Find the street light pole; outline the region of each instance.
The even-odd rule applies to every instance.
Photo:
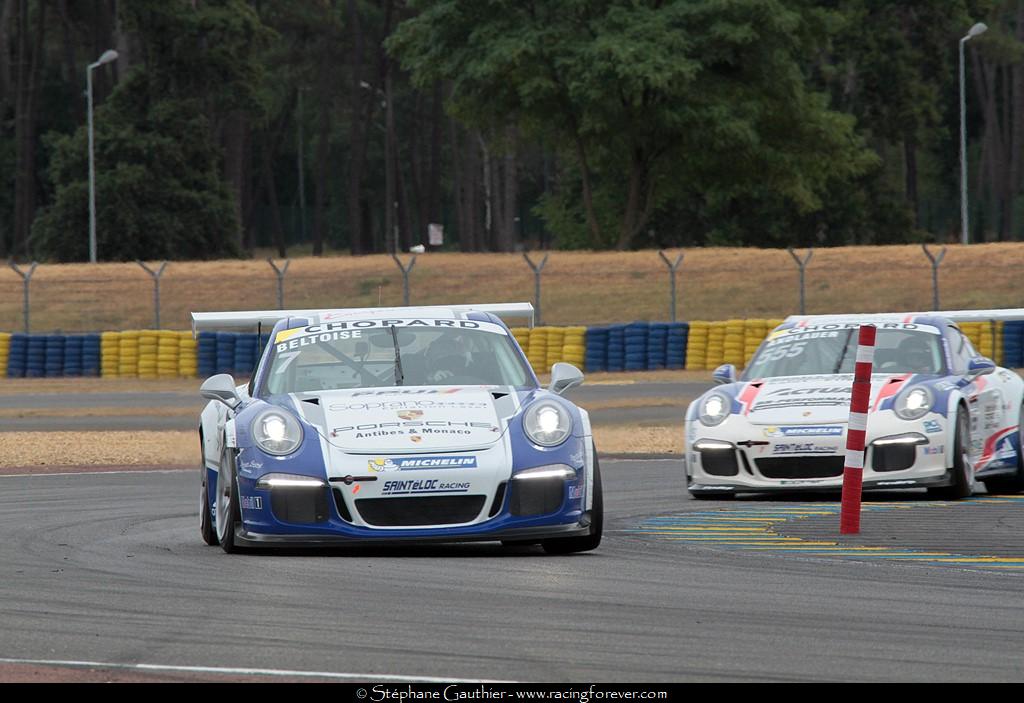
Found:
[[[89,166],[89,216],[90,220],[89,237],[89,249],[90,263],[97,263],[97,257],[95,190],[94,139],[92,73],[93,69],[117,59],[119,54],[113,50],[108,50],[95,62],[87,66],[87,107]]]
[[[966,143],[966,107],[965,84],[965,45],[968,40],[987,31],[987,26],[983,23],[976,23],[959,42],[959,76],[960,98],[960,151],[961,173],[961,211],[962,233],[962,244],[967,245],[969,241],[967,166]]]

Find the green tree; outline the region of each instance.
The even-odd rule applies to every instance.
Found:
[[[830,17],[805,0],[420,0],[421,13],[398,27],[388,44],[420,85],[444,79],[453,83],[452,109],[467,123],[495,127],[512,116],[524,132],[561,151],[562,157],[578,177],[580,201],[592,244],[612,243],[620,249],[640,243],[651,217],[677,197],[697,198],[717,209],[733,207],[766,192],[800,212],[820,211],[829,181],[857,178],[874,160],[855,133],[853,118],[829,109],[825,95],[809,91],[802,60],[817,48]],[[615,235],[606,234],[609,220],[617,221]],[[756,232],[745,232],[741,239],[755,243]]]

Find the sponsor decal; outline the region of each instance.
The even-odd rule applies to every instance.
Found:
[[[939,433],[943,430],[939,422],[934,420],[926,420],[923,424],[924,431],[927,433]]]
[[[830,395],[851,394],[852,390],[851,386],[822,386],[820,387],[796,388],[782,388],[769,391],[766,395],[783,397],[784,396]]]
[[[927,445],[923,447],[923,453],[926,455],[936,455],[944,453],[944,445]]]
[[[413,409],[415,410],[407,410],[399,411],[397,414],[400,419],[408,421],[416,420],[422,418],[424,414],[423,410]]]
[[[795,426],[767,427],[763,429],[764,436],[769,437],[796,437],[819,436],[841,436],[843,433],[843,427],[835,425],[808,425],[804,426]]]
[[[457,388],[428,388],[408,389],[398,388],[383,390],[371,390],[359,391],[352,393],[352,397],[371,396],[416,395],[447,395],[457,393],[465,389],[456,387]]]
[[[351,492],[353,496],[359,493],[361,489],[361,484],[357,483],[356,483],[351,487]]]
[[[369,319],[346,321],[333,321],[342,317],[328,313],[321,316],[322,324],[308,326],[306,330],[335,329],[349,329],[353,330],[392,327],[419,328],[445,328],[469,330],[481,330],[505,335],[504,327],[493,323],[468,320],[442,319],[403,318],[387,319]]]
[[[795,479],[791,480],[781,480],[778,482],[782,485],[813,485],[822,483],[825,481],[822,479]]]
[[[245,472],[249,472],[262,469],[264,465],[262,462],[254,460],[244,461],[240,462],[239,466],[241,471]]]
[[[241,496],[241,507],[246,510],[262,510],[262,497],[256,496]]]
[[[414,457],[395,457],[391,458],[379,457],[368,461],[368,469],[375,472],[400,471],[434,469],[446,469],[477,468],[477,456],[416,456]]]
[[[462,409],[477,410],[487,409],[492,405],[485,401],[457,401],[435,400],[431,399],[415,400],[395,400],[374,402],[336,403],[329,406],[330,411],[408,411],[412,412],[428,410],[458,410]]]
[[[578,486],[573,486],[569,488],[569,500],[576,500],[582,497],[583,491],[582,485]]]
[[[409,434],[430,434],[465,435],[472,434],[474,430],[487,430],[493,432],[499,432],[499,428],[490,423],[482,422],[438,421],[415,421],[372,423],[339,427],[331,429],[331,436],[335,437],[339,435],[354,432],[357,438],[379,437]]]
[[[881,486],[891,486],[912,485],[916,485],[918,481],[909,479],[907,480],[881,481],[878,482],[874,485]]]
[[[437,479],[411,479],[409,480],[395,480],[385,481],[381,491],[383,495],[394,495],[424,493],[463,493],[468,491],[471,486],[471,482],[444,481]]]
[[[835,445],[826,445],[822,446],[814,443],[780,443],[773,446],[772,454],[833,454],[837,452],[838,447]]]
[[[286,330],[279,333],[275,341],[276,351],[281,352],[298,349],[308,346],[353,338],[360,338],[363,334],[359,331],[342,331],[324,332],[317,334],[309,334],[305,336],[287,336],[282,339],[282,335],[296,330]]]

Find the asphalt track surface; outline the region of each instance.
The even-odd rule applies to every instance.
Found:
[[[1024,609],[1019,604],[1024,572],[986,568],[993,564],[871,558],[855,549],[887,538],[886,548],[929,555],[935,542],[985,556],[1020,547],[1022,501],[984,498],[950,507],[909,492],[886,494],[867,504],[864,537],[838,545],[850,554],[838,555],[818,545],[837,541],[834,499],[811,496],[768,500],[696,501],[686,497],[679,461],[603,461],[607,517],[605,541],[595,553],[550,557],[532,546],[509,549],[487,544],[385,549],[227,555],[200,542],[196,515],[198,471],[0,477],[0,662],[21,659],[334,672],[375,680],[383,676],[578,682],[728,680],[988,681],[1024,679]]]
[[[199,396],[197,380],[195,392],[141,392],[50,394],[6,394],[0,386],[0,410],[32,410],[34,415],[27,417],[6,417],[0,420],[0,431],[101,431],[120,430],[143,431],[186,430],[196,429],[199,414],[207,401]],[[587,402],[670,397],[678,401],[675,405],[627,408],[595,409],[591,414],[594,423],[681,423],[687,404],[713,385],[709,382],[690,382],[603,384],[584,385],[569,392],[569,398],[586,406]],[[57,410],[98,408],[107,407],[135,410],[132,415],[109,416],[71,415],[46,416],[38,411],[49,409]],[[160,415],[160,410],[194,408],[195,414]]]

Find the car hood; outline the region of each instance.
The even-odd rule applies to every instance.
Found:
[[[802,423],[818,424],[847,422],[849,416],[853,374],[796,377],[780,377],[753,381],[740,385],[736,399],[740,406],[739,410],[753,423],[770,425]],[[878,408],[885,399],[895,396],[912,377],[908,374],[895,376],[886,374],[874,374],[872,378],[869,408],[873,410]]]
[[[518,397],[514,389],[488,386],[420,387],[403,386],[365,390],[341,390],[290,394],[292,404],[309,424],[313,425],[331,446],[344,452],[406,454],[486,449],[500,440],[507,428],[507,422],[519,409]]]

